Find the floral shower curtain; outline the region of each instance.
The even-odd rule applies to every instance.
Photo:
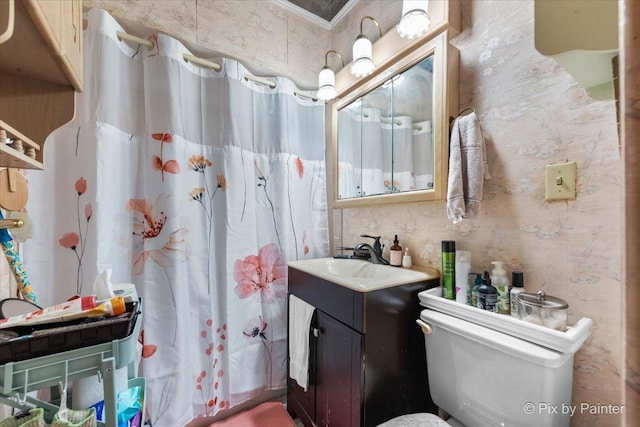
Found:
[[[275,90],[243,79],[245,67],[228,59],[219,73],[184,62],[181,55],[188,51],[180,42],[165,35],[153,36],[154,49],[131,46],[117,40],[116,32],[122,28],[106,12],[95,9],[87,13],[89,25],[85,31],[85,90],[77,98],[77,113],[73,122],[56,131],[46,143],[45,172],[29,172],[30,189],[29,212],[35,224],[34,237],[24,245],[25,265],[41,305],[54,304],[76,294],[92,294],[95,276],[110,268],[112,283],[134,283],[143,301],[143,357],[140,368],[147,380],[146,417],[155,426],[178,426],[257,396],[265,390],[285,387],[287,261],[328,255],[324,149],[324,106],[295,96],[292,81],[274,77]]]

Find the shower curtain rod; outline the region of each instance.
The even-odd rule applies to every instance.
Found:
[[[152,41],[148,40],[135,36],[129,34],[125,32],[120,31],[116,31],[116,35],[119,41],[128,41],[140,44],[145,46],[150,49],[154,49],[155,43]]]
[[[120,31],[116,31],[116,35],[119,41],[128,41],[140,44],[150,49],[154,48],[155,44],[153,41],[147,40],[140,37],[129,34],[125,32]],[[213,69],[214,71],[218,71],[221,69],[221,65],[207,60],[190,54],[184,53],[183,56],[183,60],[186,62],[190,62],[194,64]]]
[[[314,102],[318,101],[318,98],[310,93],[305,91],[294,91],[294,95],[300,97],[300,98],[309,99],[313,101]]]
[[[211,61],[201,58],[195,56],[190,54],[184,53],[183,58],[185,62],[190,62],[194,64],[213,69],[215,71],[221,71],[221,65]]]
[[[148,40],[120,31],[116,31],[117,38],[121,41],[125,40],[143,45],[150,49],[152,49],[156,44],[152,41]],[[186,62],[190,62],[195,64],[214,69],[215,71],[219,71],[222,67],[218,64],[186,53],[183,54],[183,58]],[[277,86],[275,82],[246,73],[245,73],[243,78],[247,81],[251,80],[256,83],[266,86],[274,90]]]
[[[390,118],[382,117],[381,120],[382,122],[387,123],[391,123],[392,121],[392,119]],[[393,120],[393,122],[394,124],[399,126],[402,125],[402,121],[398,120]]]
[[[247,82],[248,81],[250,80],[254,82],[262,85],[267,86],[272,89],[276,88],[277,84],[276,83],[266,79],[251,75],[252,74],[246,73],[244,74],[244,78]]]

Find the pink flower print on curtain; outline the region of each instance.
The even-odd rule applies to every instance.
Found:
[[[164,174],[165,172],[173,174],[176,174],[180,172],[180,168],[179,163],[175,160],[169,160],[165,162],[163,160],[163,153],[164,143],[173,143],[173,135],[170,133],[153,133],[152,136],[153,139],[160,141],[160,156],[153,156],[153,169],[161,171],[161,178],[164,182]]]
[[[217,410],[224,409],[229,406],[229,402],[224,400],[219,400],[220,384],[223,380],[225,376],[225,372],[220,366],[220,360],[219,358],[226,349],[226,335],[227,325],[225,324],[215,329],[215,335],[213,332],[213,321],[209,318],[206,322],[206,328],[202,329],[200,333],[201,338],[207,343],[205,354],[208,359],[208,364],[209,372],[202,370],[196,381],[196,390],[200,392],[201,397],[205,410],[205,416],[213,415]]]
[[[304,174],[304,166],[303,161],[299,158],[301,157],[296,157],[295,162],[296,169],[298,174],[299,178],[302,179]]]
[[[130,199],[125,209],[133,213],[133,230],[134,241],[132,261],[133,273],[137,275],[144,273],[146,261],[150,259],[164,271],[171,299],[172,308],[175,314],[176,308],[175,297],[167,268],[172,267],[179,263],[185,262],[187,258],[187,247],[184,235],[187,231],[183,228],[179,228],[167,234],[164,228],[167,221],[167,216],[163,210],[154,210],[154,205],[144,199]],[[174,322],[173,344],[175,345],[177,333],[177,327]],[[164,200],[160,196],[157,201]]]
[[[77,260],[76,283],[76,294],[81,296],[83,285],[83,270],[82,261],[84,256],[88,234],[89,223],[93,213],[91,203],[86,203],[84,207],[84,219],[81,211],[80,204],[80,200],[87,190],[87,181],[82,177],[76,180],[74,187],[77,194],[76,205],[76,212],[78,232],[69,232],[64,234],[58,241],[60,246],[64,248],[71,249],[75,254]]]
[[[286,296],[287,290],[287,267],[284,256],[277,248],[275,244],[269,243],[260,249],[258,255],[250,255],[241,260],[236,260],[234,267],[234,279],[237,284],[234,291],[239,298],[247,298],[259,291],[263,302],[270,303],[274,303],[277,299]]]

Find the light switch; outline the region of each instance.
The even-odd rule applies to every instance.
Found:
[[[546,201],[557,200],[576,200],[576,162],[565,162],[556,164],[546,165]]]

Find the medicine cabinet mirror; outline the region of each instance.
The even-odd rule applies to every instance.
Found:
[[[448,32],[445,31],[425,43],[398,52],[396,59],[377,70],[371,78],[354,89],[340,95],[340,99],[332,104],[332,148],[334,171],[334,207],[338,208],[400,202],[443,200],[446,195],[449,131],[449,116],[457,109],[458,51],[448,43]]]

